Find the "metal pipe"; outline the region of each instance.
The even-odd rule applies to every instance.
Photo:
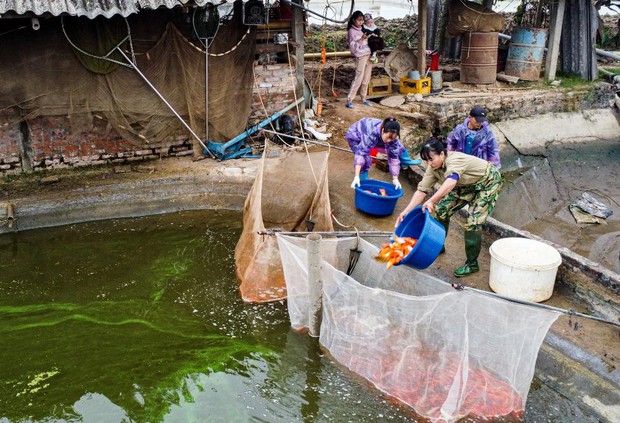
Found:
[[[610,58],[615,60],[620,61],[620,56],[617,55],[597,48],[595,50],[598,55]]]
[[[12,203],[8,202],[6,205],[6,219],[8,227],[8,228],[12,228],[16,219],[14,211],[14,207]]]
[[[620,323],[577,312],[573,310],[568,310],[552,306],[514,298],[479,289],[442,281],[443,282],[449,284],[454,288],[458,290],[465,290],[475,292],[484,295],[499,298],[503,300],[523,305],[550,310],[563,314],[576,316],[589,319],[608,324],[613,326],[620,327]]]
[[[308,318],[309,336],[316,338],[320,336],[320,331],[322,311],[322,291],[321,268],[321,257],[320,246],[322,238],[319,234],[314,233],[307,236],[307,252],[308,274]]]
[[[297,102],[292,103],[281,110],[273,114],[273,115],[259,123],[253,126],[244,132],[238,135],[225,143],[223,146],[226,147],[234,145],[265,126],[285,113],[305,100],[303,96],[296,101]]]
[[[131,65],[130,65],[143,79],[149,86],[158,96],[181,122],[196,139],[201,145],[209,154],[213,159],[216,156],[209,150],[205,144],[201,139],[193,130],[183,119],[163,96],[146,77],[137,67],[123,51],[118,45],[116,48],[121,54]]]
[[[325,57],[352,57],[352,55],[350,51],[340,51],[336,52],[326,52]],[[322,53],[305,53],[304,56],[305,59],[321,59],[322,57]]]
[[[265,230],[256,232],[260,235],[274,235],[279,234],[291,236],[306,236],[312,234],[317,234],[323,236],[348,237],[354,237],[358,235],[362,236],[373,237],[379,237],[390,236],[394,234],[392,232],[380,231],[327,231],[305,232],[295,232],[274,230]]]

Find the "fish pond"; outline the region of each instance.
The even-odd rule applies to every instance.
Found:
[[[234,248],[241,231],[241,215],[233,212],[188,212],[150,217],[101,221],[0,235],[0,422],[46,421],[80,422],[275,422],[416,421],[411,411],[387,400],[363,382],[344,372],[320,351],[315,340],[291,330],[285,302],[259,305],[245,304],[240,298],[234,273]]]

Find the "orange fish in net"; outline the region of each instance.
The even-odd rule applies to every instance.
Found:
[[[406,237],[399,237],[394,235],[392,241],[384,244],[375,259],[387,263],[387,269],[391,268],[393,265],[397,264],[405,258],[409,254],[416,244],[418,240],[416,238]]]

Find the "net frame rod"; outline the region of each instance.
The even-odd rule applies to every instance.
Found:
[[[348,237],[354,237],[359,234],[360,235],[371,237],[382,237],[386,236],[389,237],[393,235],[393,232],[379,231],[357,231],[359,232],[351,231],[324,231],[302,232],[291,232],[275,230],[264,230],[256,232],[260,235],[275,235],[279,234],[283,235],[304,237],[313,234],[317,234],[323,236]]]
[[[97,56],[84,51],[75,45],[71,40],[66,32],[64,25],[64,17],[61,22],[63,33],[72,47],[84,54],[91,57],[112,62],[124,66],[128,67],[136,71],[147,84],[165,104],[192,135],[209,154],[212,158],[216,158],[207,146],[191,127],[185,121],[173,107],[140,70],[135,63],[135,57],[129,24],[125,18],[125,22],[127,26],[128,34],[112,49],[105,56]],[[125,52],[121,49],[121,45],[126,42],[129,43],[132,56],[134,56],[133,60],[127,56]],[[118,61],[109,57],[114,51],[118,51],[128,63]]]
[[[299,141],[306,142],[319,145],[349,153],[354,154],[352,150],[333,145],[325,141],[320,141],[303,138],[274,131],[262,128],[261,131],[272,134],[283,136],[294,139]],[[382,161],[387,161],[387,158],[379,157],[370,155],[370,157]]]
[[[540,304],[535,302],[513,298],[476,288],[470,287],[457,283],[452,283],[438,279],[443,283],[449,285],[457,291],[470,291],[475,293],[500,299],[506,301],[536,308],[544,309],[571,316],[575,316],[603,323],[620,328],[620,322],[616,322],[602,318],[578,312],[571,309],[565,309],[544,304]],[[267,230],[257,232],[261,235],[275,235],[279,234],[293,236],[306,236],[313,233],[324,236],[347,237],[353,237],[357,235],[370,237],[377,236],[391,236],[393,233],[381,231],[361,231],[357,232],[349,231],[319,232],[291,232]]]
[[[572,316],[576,316],[608,324],[613,326],[620,327],[620,323],[614,322],[609,320],[586,314],[575,311],[571,309],[564,309],[544,304],[508,297],[495,293],[475,288],[464,286],[460,284],[449,284],[457,290],[463,290],[472,291],[483,295],[495,297],[507,301],[533,307],[545,309],[567,315]]]
[[[159,97],[186,128],[209,154],[213,158],[215,159],[215,155],[213,154],[202,140],[190,126],[185,121],[178,113],[174,108],[156,88],[148,79],[121,49],[117,46],[116,48],[127,61],[131,64],[131,68],[135,70],[142,78],[147,84]]]

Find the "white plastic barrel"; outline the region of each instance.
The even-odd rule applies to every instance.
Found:
[[[492,290],[498,294],[517,299],[535,302],[540,302],[549,299],[553,292],[557,270],[562,261],[560,254],[556,249],[544,243],[526,238],[505,238],[495,241],[489,249],[491,257],[489,283]]]

